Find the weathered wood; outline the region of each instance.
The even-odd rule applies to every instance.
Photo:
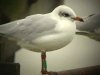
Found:
[[[17,43],[13,41],[10,41],[6,38],[0,37],[0,62],[14,62],[14,59],[15,53],[19,48],[19,46],[15,44]]]

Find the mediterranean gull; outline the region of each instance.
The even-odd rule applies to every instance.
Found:
[[[38,14],[29,16],[23,19],[11,22],[0,26],[0,33],[4,35],[6,37],[10,38],[11,40],[15,40],[18,44],[19,45],[22,47],[26,48],[26,49],[38,52],[41,52],[42,66],[42,67],[41,71],[42,75],[46,75],[48,74],[47,70],[46,59],[46,53],[47,51],[51,51],[59,49],[65,46],[71,42],[73,38],[76,31],[76,26],[75,22],[76,20],[84,22],[83,21],[83,19],[77,16],[76,15],[72,9],[64,5],[61,5],[57,7],[50,13],[44,14]]]
[[[11,22],[0,26],[0,33],[3,34],[5,35],[3,36],[10,38],[12,40],[18,41],[17,42],[19,46],[20,44],[20,46],[30,50],[39,52],[42,50],[40,49],[45,49],[46,51],[50,51],[59,49],[65,46],[70,42],[71,42],[75,33],[76,29],[75,20],[83,21],[83,19],[76,16],[76,15],[72,9],[64,5],[61,5],[57,7],[50,13],[44,14],[38,14],[29,16],[23,19]]]

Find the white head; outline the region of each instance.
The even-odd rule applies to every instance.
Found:
[[[74,11],[69,7],[64,5],[61,5],[57,7],[51,12],[57,16],[61,19],[69,19],[73,21],[77,21],[76,20],[84,22],[83,21],[83,19],[77,16],[76,15]]]

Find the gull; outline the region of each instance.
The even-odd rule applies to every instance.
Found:
[[[82,23],[83,22],[78,22],[76,23],[76,27],[77,31],[76,34],[81,35],[87,36],[88,38],[98,41],[100,41],[100,13],[94,13],[96,14],[92,14],[87,17],[84,19],[86,21]]]
[[[0,32],[2,35],[3,33],[5,37],[7,37],[12,40],[15,40],[20,46],[33,51],[37,51],[40,52],[42,48],[43,49],[46,49],[46,51],[50,51],[59,49],[65,46],[70,42],[71,42],[75,33],[76,29],[75,21],[77,20],[82,21],[83,21],[82,18],[77,17],[73,10],[70,8],[64,5],[63,5],[56,7],[51,13],[43,14],[38,14],[29,16],[23,19],[11,22],[0,26]]]
[[[50,51],[57,50],[64,47],[65,46],[71,42],[75,34],[76,30],[76,26],[75,21],[82,21],[83,23],[83,19],[77,16],[76,15],[74,11],[69,7],[64,5],[61,5],[57,7],[51,12],[46,14],[41,14],[31,15],[23,19],[14,21],[0,26],[0,32],[3,36],[7,37],[11,40],[15,40],[18,44],[20,46],[32,51],[41,52],[41,50],[44,54],[45,56],[45,52],[43,51]]]

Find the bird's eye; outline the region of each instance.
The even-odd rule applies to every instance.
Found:
[[[65,17],[69,17],[70,15],[67,13],[63,13],[64,18]]]

